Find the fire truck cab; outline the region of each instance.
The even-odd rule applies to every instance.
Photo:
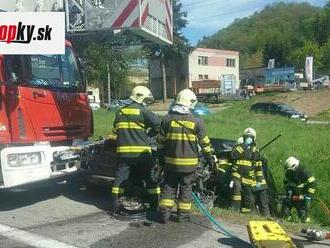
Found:
[[[76,171],[79,166],[79,156],[72,147],[86,139],[90,136],[92,127],[92,114],[88,102],[86,90],[78,64],[70,43],[66,41],[66,50],[64,55],[0,55],[0,152],[1,156],[0,165],[0,188],[7,188],[69,174]]]

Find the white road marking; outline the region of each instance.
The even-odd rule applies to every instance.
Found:
[[[0,235],[9,239],[15,241],[22,243],[38,248],[75,248],[77,247],[64,243],[48,238],[32,233],[25,231],[12,227],[1,224],[0,225]]]

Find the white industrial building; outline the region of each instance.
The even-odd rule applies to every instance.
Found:
[[[239,89],[239,51],[234,51],[224,50],[204,48],[196,48],[189,57],[188,62],[189,87],[193,87],[194,82],[198,82],[207,80],[214,81],[220,81],[221,87],[223,88],[225,87],[232,88],[232,91]],[[229,85],[225,85],[226,82]]]
[[[203,48],[196,48],[186,59],[183,64],[179,64],[176,70],[177,75],[175,81],[170,75],[170,67],[167,71],[167,95],[171,97],[175,96],[178,91],[185,88],[192,88],[197,93],[206,93],[210,91],[214,92],[216,87],[223,94],[227,94],[236,93],[236,91],[239,87],[239,51],[234,51]],[[162,97],[162,77],[159,59],[151,59],[149,62],[150,87],[158,100]]]

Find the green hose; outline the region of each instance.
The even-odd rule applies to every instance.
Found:
[[[228,230],[215,219],[209,211],[204,205],[197,195],[193,192],[192,193],[193,199],[195,203],[199,209],[208,220],[215,225],[217,229],[225,235],[231,238],[237,238],[236,236],[231,233],[232,232]]]

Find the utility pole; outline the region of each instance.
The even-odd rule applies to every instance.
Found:
[[[173,93],[175,97],[177,93],[177,64],[174,56],[174,58],[173,58],[172,67],[171,65],[172,71],[171,69],[172,73],[171,78],[173,78]]]
[[[164,54],[162,53],[160,61],[161,65],[161,70],[163,82],[163,103],[166,103],[167,101],[167,91],[166,78],[166,74],[165,61]]]
[[[108,83],[107,81],[108,85],[108,102],[109,106],[107,107],[110,107],[111,99],[111,81],[110,66],[110,62],[108,62],[107,65],[107,75]]]

